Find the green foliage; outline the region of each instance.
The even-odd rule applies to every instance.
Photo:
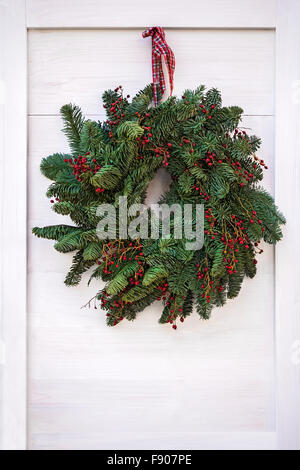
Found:
[[[143,135],[144,131],[142,127],[141,127],[135,122],[130,121],[126,121],[119,125],[117,132],[117,134],[120,139],[131,140],[135,140]]]
[[[111,295],[114,295],[124,290],[128,283],[128,281],[125,275],[121,273],[119,273],[111,280],[106,289],[106,292]]]
[[[149,83],[144,89],[137,93],[135,97],[132,99],[132,103],[127,107],[126,114],[126,118],[130,118],[135,117],[137,113],[141,114],[146,113],[153,98],[153,85]]]
[[[74,256],[72,265],[67,275],[65,280],[65,284],[68,286],[75,286],[79,284],[81,280],[83,274],[93,265],[93,261],[88,261],[84,260],[83,255],[83,250],[79,250]]]
[[[71,233],[78,231],[78,228],[76,227],[71,226],[67,225],[55,225],[53,226],[48,226],[41,228],[36,227],[32,229],[33,234],[40,238],[43,238],[53,240],[59,240],[63,237]]]
[[[70,176],[72,173],[70,169],[66,165],[64,160],[69,158],[68,155],[57,153],[46,157],[48,158],[43,158],[40,167],[42,174],[49,179],[56,181],[61,174]]]
[[[61,238],[54,246],[55,249],[60,252],[64,253],[73,251],[77,249],[81,248],[81,230],[77,230],[75,231],[70,233]]]
[[[193,184],[194,184],[194,179],[191,175],[187,173],[182,173],[184,174],[181,174],[178,180],[178,182],[182,192],[187,193],[191,193]]]
[[[81,134],[83,127],[84,121],[81,110],[78,106],[70,104],[66,104],[61,109],[61,115],[64,122],[64,126],[63,131],[67,137],[69,142],[70,147],[72,150],[75,156],[79,155],[81,150]]]
[[[155,282],[160,281],[167,277],[168,276],[168,272],[165,267],[166,266],[160,265],[155,265],[157,266],[150,267],[145,273],[143,280],[143,285],[147,287],[148,286]]]
[[[112,189],[116,187],[117,186],[122,175],[121,171],[116,167],[112,165],[106,165],[100,169],[91,179],[92,186],[99,187],[106,189]]]
[[[210,193],[218,199],[223,199],[228,194],[229,190],[229,184],[218,174],[214,172],[213,172],[211,176],[211,180]]]
[[[95,156],[100,155],[102,150],[103,145],[102,136],[102,130],[98,123],[89,120],[84,122],[80,136],[80,148],[82,153],[91,152]]]
[[[99,240],[98,242],[93,242],[89,243],[87,247],[85,248],[83,252],[83,256],[84,260],[96,261],[101,255],[102,253],[102,245]]]
[[[223,244],[221,244],[216,248],[215,252],[212,265],[211,274],[213,278],[218,278],[222,277],[225,273],[224,262],[224,248]]]
[[[64,131],[69,141],[71,154],[53,154],[41,161],[41,173],[51,181],[46,197],[52,198],[52,211],[70,218],[75,225],[58,225],[32,228],[37,237],[55,241],[54,248],[61,253],[75,252],[72,265],[65,279],[66,286],[77,285],[86,271],[92,268],[88,283],[103,281],[106,286],[95,295],[107,313],[107,325],[114,326],[125,318],[130,321],[156,300],[163,302],[164,307],[159,322],[171,324],[174,328],[192,313],[194,304],[201,319],[209,319],[213,307],[224,305],[228,298],[235,298],[239,293],[245,276],[252,278],[256,273],[256,265],[262,242],[274,244],[282,238],[281,225],[285,223],[284,217],[275,205],[272,196],[260,186],[265,165],[256,155],[261,143],[259,138],[239,128],[243,111],[238,106],[222,107],[221,93],[216,88],[206,91],[203,85],[194,90],[185,90],[181,99],[171,97],[153,109],[153,85],[148,85],[129,102],[120,87],[105,92],[102,96],[108,119],[103,123],[84,119],[79,108],[73,105],[62,106],[61,113],[64,123]],[[174,219],[171,220],[170,238],[162,239],[162,223],[158,223],[159,239],[133,240],[121,239],[117,229],[115,241],[98,239],[97,225],[100,219],[97,213],[98,204],[113,204],[118,217],[119,196],[127,196],[128,205],[145,202],[148,185],[162,166],[167,167],[172,179],[169,191],[160,199],[163,204],[204,204],[205,214],[204,224],[205,236],[203,248],[195,251],[186,249],[186,239],[174,239]],[[195,228],[194,214],[191,227]]]

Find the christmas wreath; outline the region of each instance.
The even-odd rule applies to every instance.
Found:
[[[124,319],[133,320],[138,313],[158,299],[165,304],[159,322],[170,323],[175,330],[177,320],[183,321],[192,311],[194,302],[201,318],[208,319],[213,306],[223,306],[227,299],[238,296],[245,275],[251,278],[256,274],[257,254],[262,253],[259,243],[263,241],[274,245],[282,236],[280,225],[285,223],[283,215],[278,211],[271,196],[258,184],[263,178],[263,169],[267,169],[265,162],[256,156],[261,140],[239,128],[243,110],[237,106],[223,107],[219,90],[211,89],[206,92],[204,86],[185,92],[181,99],[173,97],[155,107],[151,107],[153,88],[150,84],[130,101],[128,96],[124,97],[122,87],[104,92],[103,99],[108,119],[103,123],[84,119],[79,108],[73,105],[66,105],[60,111],[65,124],[64,131],[69,139],[71,154],[55,154],[43,159],[41,165],[41,173],[52,181],[47,193],[54,211],[70,217],[75,225],[58,225],[32,229],[36,236],[57,241],[54,246],[57,251],[64,253],[75,251],[72,266],[65,279],[66,286],[78,285],[83,273],[93,267],[90,279],[102,279],[106,286],[98,291],[93,299],[98,300],[106,314],[108,326],[116,325]],[[204,246],[197,250],[186,250],[185,239],[176,239],[173,232],[168,239],[122,239],[117,231],[114,240],[100,240],[97,234],[97,225],[100,219],[96,212],[99,204],[113,204],[117,209],[120,196],[127,196],[129,204],[144,203],[148,186],[160,167],[166,167],[173,181],[161,202],[168,204],[204,204]]]

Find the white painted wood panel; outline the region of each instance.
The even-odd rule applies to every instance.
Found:
[[[176,450],[192,450],[190,449],[200,450],[276,450],[276,434],[273,432],[254,432],[232,433],[225,432],[203,433],[196,433],[186,432],[183,436],[173,432],[164,433],[160,431],[154,434],[148,433],[142,435],[134,433],[125,432],[119,435],[119,443],[118,450],[125,450],[132,449],[141,450],[150,449],[149,445],[152,444],[152,449],[161,450],[169,449]],[[55,434],[34,435],[32,441],[35,450],[47,450],[54,447],[59,450],[89,450],[100,449],[114,450],[117,448],[105,432],[101,434],[87,433],[78,434],[74,435],[69,433],[59,436]]]
[[[239,298],[222,309],[216,309],[210,322],[199,321],[196,313],[176,332],[157,323],[160,307],[156,305],[149,308],[133,323],[125,323],[114,329],[107,328],[100,310],[81,310],[80,306],[91,296],[96,286],[86,287],[87,276],[79,288],[65,288],[62,282],[71,256],[58,254],[52,249],[52,242],[37,239],[29,235],[29,264],[28,268],[30,333],[29,406],[29,445],[32,449],[83,448],[211,448],[207,433],[216,432],[215,448],[268,448],[274,446],[274,374],[273,341],[274,281],[273,248],[267,247],[259,267],[259,276],[245,284]],[[50,211],[49,202],[41,197],[41,191],[45,191],[48,183],[39,173],[40,158],[52,152],[67,150],[66,141],[60,131],[62,124],[58,116],[30,116],[29,121],[29,226],[57,222],[58,217]],[[274,118],[270,116],[247,116],[243,124],[262,136],[264,143],[261,153],[272,168]],[[273,169],[266,173],[266,188],[273,190]]]
[[[2,220],[18,211],[17,228],[14,232],[18,237],[17,249],[12,253],[0,249],[2,269],[1,280],[1,311],[6,353],[1,356],[6,359],[2,400],[4,438],[1,443],[3,448],[20,449],[25,447],[26,350],[24,333],[26,328],[24,294],[24,281],[26,245],[24,241],[24,219],[26,212],[26,200],[24,179],[26,174],[23,156],[26,147],[24,137],[26,129],[25,118],[26,81],[25,72],[26,42],[25,27],[36,28],[142,28],[154,24],[161,24],[170,28],[272,28],[277,27],[276,111],[276,197],[288,218],[285,241],[276,249],[276,297],[277,407],[276,434],[272,432],[160,432],[154,433],[118,432],[120,448],[166,447],[171,448],[193,448],[216,449],[300,448],[299,425],[299,351],[297,347],[300,328],[297,294],[286,297],[285,292],[297,292],[297,238],[297,215],[299,211],[299,198],[296,190],[299,178],[297,151],[299,138],[298,87],[299,74],[298,43],[300,13],[298,0],[233,0],[189,1],[184,3],[184,8],[192,6],[201,13],[182,15],[182,3],[170,0],[140,7],[136,0],[124,2],[117,0],[110,4],[96,0],[0,0],[1,43],[8,45],[0,51],[1,79],[1,113],[0,118],[2,182],[3,193],[1,199]],[[64,409],[69,399],[71,384],[64,385],[62,380],[30,378],[30,414],[37,413],[30,429],[30,444],[32,448],[116,448],[111,434],[93,426],[90,432],[80,433],[80,422],[73,432],[60,433],[63,426],[59,420],[59,408]],[[58,329],[73,319],[79,328],[83,318],[77,309],[77,301],[71,306],[64,292],[61,301],[66,301],[63,313],[42,309],[29,316],[32,323],[30,333],[42,327]],[[18,191],[7,185],[11,159],[6,158],[7,143],[13,134],[14,152],[19,158],[14,173],[14,181],[19,187]],[[86,386],[80,388],[76,378],[74,386],[80,389],[75,398],[74,413],[86,399],[94,400],[86,378]],[[43,263],[56,274],[62,273],[65,265],[50,257]],[[14,235],[1,226],[1,248],[6,247]],[[18,304],[15,303],[15,290],[11,296],[11,287],[15,285],[14,275],[18,276]],[[85,317],[93,327],[99,316],[91,312]],[[39,262],[48,250],[48,245],[46,250],[31,251]],[[46,433],[56,419],[60,424],[58,432]],[[46,282],[42,281],[41,295],[48,299]],[[49,412],[39,417],[39,409],[44,410],[49,406]],[[69,309],[75,307],[76,318]],[[24,7],[27,3],[27,24]],[[39,348],[34,341],[33,352]],[[290,142],[287,154],[285,142]]]
[[[276,19],[276,0],[187,0],[183,2],[171,0],[154,0],[142,3],[138,0],[116,0],[109,2],[102,0],[27,0],[27,19],[29,28],[47,28],[94,27],[98,28],[111,27],[123,28],[136,27],[147,27],[157,25],[168,27],[177,27],[240,28],[274,28]]]
[[[81,106],[86,114],[97,114],[103,111],[100,101],[102,92],[107,88],[114,88],[121,83],[129,94],[133,94],[146,84],[151,82],[151,39],[142,39],[142,29],[126,31],[122,30],[74,31],[29,31],[29,114],[57,114],[62,103],[73,101]],[[213,31],[205,30],[177,30],[167,32],[167,39],[176,54],[175,93],[182,93],[185,88],[193,88],[202,83],[222,89],[225,104],[237,104],[245,109],[246,114],[270,115],[274,113],[274,31],[224,30]]]

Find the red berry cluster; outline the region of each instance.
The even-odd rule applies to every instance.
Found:
[[[129,284],[131,286],[135,286],[139,285],[142,281],[142,279],[144,275],[144,271],[142,268],[135,273],[135,277],[132,277],[128,280],[130,281]]]
[[[200,198],[204,199],[204,201],[208,201],[210,199],[210,195],[204,191],[200,189],[202,188],[198,187],[200,186],[194,185],[193,188],[196,192],[200,191],[199,194]]]
[[[139,137],[138,136],[136,140],[140,143],[138,144],[142,145],[144,147],[147,143],[148,145],[152,136],[151,132],[146,132],[141,138]],[[147,131],[150,131],[151,129],[150,125],[143,128]]]
[[[156,158],[158,158],[163,157],[162,164],[165,168],[166,167],[169,165],[168,160],[170,157],[171,156],[168,150],[162,147],[158,147],[154,149],[154,150]],[[168,148],[171,148],[173,146],[171,145],[173,144],[169,143],[167,144]]]
[[[118,241],[114,242],[109,242],[104,246],[103,251],[102,258],[98,262],[99,266],[104,262],[105,265],[102,271],[106,274],[112,274],[111,267],[114,266],[118,269],[122,262],[134,260],[138,261],[139,266],[143,264],[142,260],[144,255],[141,251],[141,245],[130,242],[128,246],[123,244],[119,246],[119,242]],[[134,253],[139,250],[139,253]]]
[[[163,300],[165,300],[167,295],[168,289],[168,283],[164,283],[164,284],[158,286],[157,289],[161,291],[161,295],[157,298],[158,301]]]
[[[234,137],[237,138],[237,137],[243,139],[241,140],[245,140],[247,138],[246,133],[245,131],[240,131],[237,129],[235,129],[234,133]],[[248,142],[250,143],[250,141],[248,138],[247,141]],[[228,137],[228,134],[227,135]]]
[[[90,173],[95,174],[101,169],[101,165],[98,164],[96,159],[93,159],[92,162],[88,162],[87,158],[90,154],[90,152],[87,152],[84,156],[80,155],[76,158],[73,158],[65,159],[64,162],[70,164],[70,165],[73,169],[73,174],[79,182],[80,180],[81,182],[81,177],[83,173],[92,172]]]
[[[207,303],[210,303],[211,297],[210,293],[212,292],[215,293],[218,289],[219,293],[223,291],[223,286],[219,285],[218,281],[211,280],[209,274],[209,268],[206,266],[201,268],[200,264],[197,264],[198,271],[197,272],[197,279],[202,280],[201,289],[205,290],[205,291],[201,296],[204,300],[205,298]]]
[[[201,104],[198,106],[202,109],[202,113],[205,114],[207,114],[209,119],[212,119],[212,115],[211,114],[212,110],[216,109],[215,108],[215,105],[211,105],[210,110],[206,109],[204,105],[205,104]]]
[[[228,232],[222,235],[221,240],[224,244],[224,262],[226,263],[225,267],[227,271],[230,275],[237,272],[236,265],[238,261],[235,254],[239,251],[239,246],[243,244],[245,249],[249,249],[249,244],[250,242],[245,229],[243,225],[243,221],[234,215],[231,216],[232,222],[236,228],[235,232],[235,236],[233,238]],[[231,255],[231,257],[227,257],[227,255]]]
[[[123,112],[122,114],[123,102],[123,97],[121,94],[116,101],[111,103],[110,112],[111,113],[112,113],[114,119],[110,120],[106,120],[106,123],[110,125],[111,126],[117,126],[120,122],[120,120],[125,116]],[[122,87],[121,85],[115,89],[115,93],[116,92],[122,91]],[[112,133],[110,131],[109,136],[112,137]],[[104,108],[107,108],[107,105],[103,105]]]
[[[196,143],[191,141],[188,139],[184,137],[183,137],[181,142],[179,144],[180,147],[183,147],[183,144],[188,144],[189,146],[189,153],[194,153],[194,148],[196,145]]]
[[[252,215],[250,219],[249,220],[249,221],[252,225],[255,221],[257,215],[256,211],[253,210],[252,213]],[[262,221],[261,219],[257,219],[257,223],[260,225],[262,225]],[[266,231],[265,230],[264,226],[263,228],[262,226],[262,232]]]
[[[162,300],[166,303],[164,304],[168,307],[172,307],[170,309],[170,313],[167,318],[167,323],[171,324],[173,329],[177,329],[177,325],[175,323],[176,320],[179,315],[182,314],[183,308],[179,305],[177,305],[178,301],[178,298],[175,299],[173,295],[169,293],[168,288],[168,283],[163,283],[163,284],[157,287],[157,289],[161,291],[161,295],[157,298],[158,301]],[[184,317],[182,316],[181,315],[180,320],[182,322],[184,321]],[[185,298],[185,296],[182,296],[183,301]]]
[[[254,156],[254,160],[258,162],[260,166],[261,165],[263,167],[265,168],[263,169],[268,169],[268,166],[266,166],[264,160],[257,158],[259,157]],[[257,168],[257,166],[254,162],[252,167]]]
[[[111,313],[107,313],[105,317],[111,317],[113,314],[113,326],[117,325],[117,324],[123,320],[122,311],[124,308],[124,303],[121,301],[113,300],[112,304],[108,307],[111,311]],[[106,291],[102,291],[102,294],[100,299],[101,301],[101,308],[104,309],[109,300],[108,298],[109,296]]]
[[[166,302],[166,306],[171,307],[170,309],[170,313],[167,318],[167,323],[171,324],[173,329],[177,330],[176,320],[178,316],[182,314],[183,310],[180,306],[177,305],[177,303],[178,299],[175,299],[171,294],[169,298],[170,299]],[[184,321],[184,317],[182,316],[181,315],[180,320],[182,322]],[[183,299],[185,298],[183,295]]]
[[[235,139],[243,140],[247,142],[250,145],[248,145],[250,152],[252,149],[252,147],[251,142],[247,136],[245,131],[240,131],[237,129],[235,129],[233,137]]]
[[[56,203],[55,202],[55,201],[60,202],[60,200],[57,196],[55,199],[56,200],[51,199],[50,202],[52,204]]]
[[[205,217],[206,221],[209,225],[210,226],[209,230],[205,229],[204,232],[207,236],[208,234],[213,241],[219,233],[213,231],[216,220],[211,211],[211,208],[210,208],[206,210],[205,211]]]

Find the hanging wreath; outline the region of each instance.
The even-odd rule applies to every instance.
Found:
[[[108,121],[101,123],[84,119],[78,106],[66,105],[61,109],[65,133],[69,139],[71,154],[55,154],[43,159],[41,165],[41,173],[52,181],[47,193],[55,213],[69,216],[75,225],[58,225],[32,229],[38,237],[55,240],[55,250],[64,253],[75,251],[72,267],[64,280],[67,286],[78,285],[83,273],[93,267],[90,279],[103,280],[106,284],[96,295],[106,313],[108,326],[116,325],[124,319],[132,320],[149,305],[158,300],[163,302],[164,307],[159,322],[170,323],[175,330],[177,320],[183,321],[192,311],[194,302],[201,318],[208,319],[213,306],[223,306],[227,299],[238,295],[245,276],[252,278],[256,273],[257,255],[263,252],[259,245],[261,240],[274,245],[282,236],[280,225],[286,221],[274,204],[272,197],[259,184],[263,177],[263,169],[267,169],[265,162],[256,156],[261,140],[239,128],[243,111],[238,106],[222,107],[220,92],[215,89],[206,91],[202,85],[194,91],[187,90],[180,100],[173,97],[155,107],[150,107],[153,97],[153,88],[150,84],[129,102],[129,96],[124,97],[122,87],[104,92],[103,99]],[[120,196],[128,196],[128,205],[144,202],[148,186],[160,167],[166,167],[172,179],[172,184],[160,202],[168,204],[204,204],[204,246],[199,250],[186,250],[186,238],[176,239],[171,229],[171,238],[147,239],[138,238],[134,240],[121,238],[117,227],[115,240],[99,240],[96,227],[101,218],[96,214],[99,204],[110,204],[118,208]]]

